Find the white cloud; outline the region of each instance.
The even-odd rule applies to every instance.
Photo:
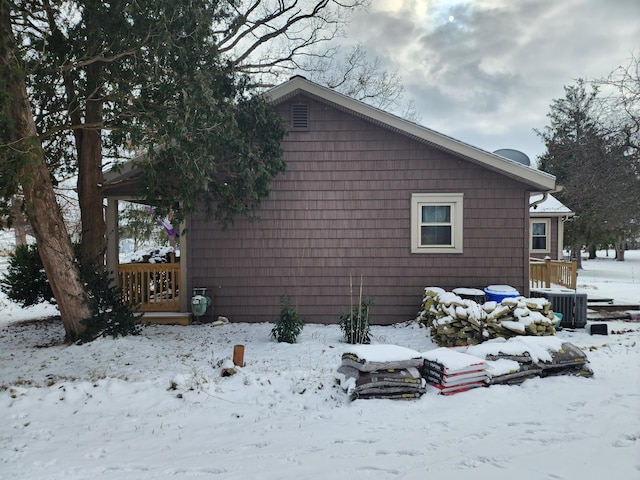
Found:
[[[573,84],[577,78],[601,78],[628,60],[633,52],[640,53],[640,3],[636,0],[618,0],[607,2],[596,0],[529,0],[453,1],[431,0],[373,0],[370,11],[355,18],[350,29],[348,42],[361,41],[372,56],[378,56],[388,68],[401,74],[407,89],[407,96],[414,99],[423,124],[484,149],[513,148],[522,150],[532,158],[542,153],[544,147],[533,131],[546,125],[549,106],[554,99],[564,96],[563,86]]]

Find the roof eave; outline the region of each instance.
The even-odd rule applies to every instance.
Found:
[[[530,211],[530,217],[534,217],[538,218],[543,217],[571,217],[575,215],[575,212],[570,211],[560,212],[555,212],[547,211],[549,212],[541,211]]]

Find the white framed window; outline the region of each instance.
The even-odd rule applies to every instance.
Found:
[[[411,209],[411,253],[463,253],[463,193],[436,194],[432,193],[418,193],[412,194]]]
[[[550,253],[550,230],[551,228],[550,219],[530,219],[530,251],[538,253]]]

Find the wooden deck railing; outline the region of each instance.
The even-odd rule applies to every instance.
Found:
[[[180,301],[179,297],[180,289],[180,263],[151,264],[147,263],[133,263],[129,264],[119,264],[117,277],[119,285],[122,289],[123,301],[139,305],[139,311],[159,311],[176,312],[180,311]]]
[[[547,260],[530,258],[530,288],[551,288],[552,285],[558,285],[575,290],[577,283],[577,265],[576,261],[558,261],[546,259]]]

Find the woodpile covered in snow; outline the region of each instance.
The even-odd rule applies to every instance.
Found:
[[[558,320],[554,315],[549,301],[545,298],[535,298],[515,297],[505,298],[500,302],[490,301],[482,304],[470,299],[464,299],[452,292],[448,292],[438,287],[426,287],[424,293],[422,309],[417,319],[420,325],[429,328],[432,340],[438,345],[448,347],[457,346],[476,345],[492,338],[509,338],[520,335],[548,336],[556,334],[555,326]]]

